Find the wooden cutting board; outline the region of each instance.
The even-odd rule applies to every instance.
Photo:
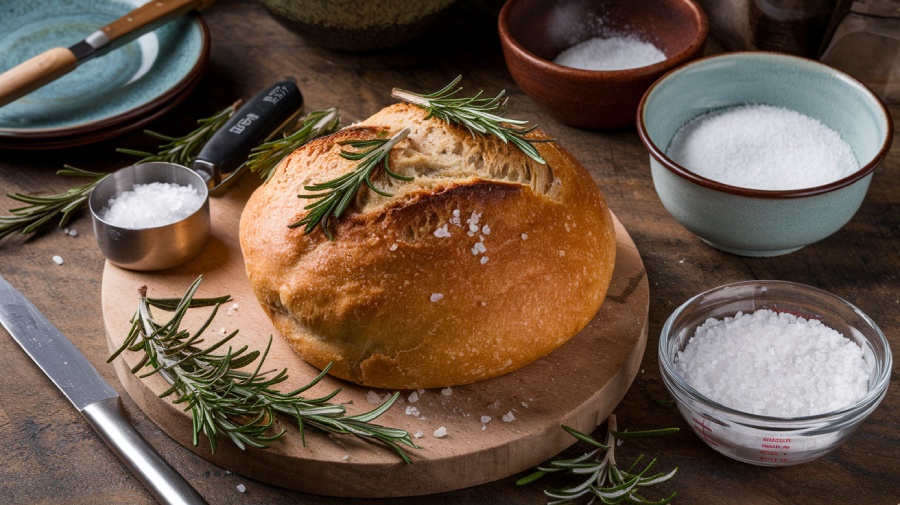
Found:
[[[587,327],[557,351],[509,375],[454,388],[448,396],[438,389],[417,393],[418,401],[410,402],[411,391],[401,391],[401,400],[376,421],[380,424],[405,429],[422,437],[413,439],[422,448],[408,450],[415,464],[409,465],[388,449],[347,436],[328,436],[307,429],[304,447],[296,425],[286,418],[278,422],[287,433],[268,449],[241,451],[222,436],[213,455],[205,438],[193,447],[190,416],[158,395],[169,386],[158,376],[138,380],[130,371],[139,355],[127,352],[113,362],[119,379],[134,401],[162,430],[189,449],[220,466],[245,477],[299,491],[335,496],[366,497],[414,496],[454,490],[498,480],[529,469],[555,456],[576,441],[559,427],[563,423],[588,434],[602,423],[624,396],[638,370],[646,346],[649,293],[647,277],[637,249],[621,223],[616,219],[617,255],[613,278],[604,304]],[[223,305],[208,332],[207,342],[217,341],[223,332],[240,331],[233,344],[263,350],[269,335],[275,335],[265,369],[287,369],[290,377],[282,391],[305,384],[319,373],[297,356],[276,331],[258,305],[247,280],[238,241],[238,224],[242,207],[257,184],[254,177],[246,176],[224,196],[210,201],[213,220],[211,241],[199,257],[176,269],[150,273],[127,271],[107,263],[103,274],[102,304],[109,349],[118,349],[130,329],[130,319],[136,309],[139,287],[146,285],[150,297],[180,297],[199,275],[204,275],[197,297],[232,295],[234,302]],[[374,407],[367,399],[373,392],[383,398],[389,393],[328,377],[306,394],[319,397],[341,387],[333,402],[347,403],[348,414],[362,413]],[[193,309],[182,327],[194,329],[209,315],[206,309]],[[443,426],[447,435],[439,439],[433,434]]]

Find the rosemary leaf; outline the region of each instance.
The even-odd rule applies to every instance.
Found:
[[[57,171],[57,175],[80,177],[90,179],[87,183],[69,188],[65,193],[47,196],[33,196],[16,193],[6,195],[10,198],[26,205],[22,207],[10,209],[11,216],[0,216],[0,239],[17,231],[23,234],[29,234],[35,232],[43,225],[56,217],[60,215],[59,228],[64,227],[71,219],[73,211],[80,207],[88,198],[91,192],[108,174],[93,172],[66,165],[64,169]]]
[[[662,505],[670,502],[675,498],[675,493],[658,501],[651,501],[638,494],[639,490],[657,485],[668,481],[677,473],[677,468],[667,473],[659,473],[645,476],[655,463],[655,459],[651,461],[637,473],[633,473],[645,456],[640,455],[627,470],[622,470],[617,467],[614,453],[617,439],[644,437],[668,434],[678,432],[677,428],[631,432],[620,432],[616,430],[616,420],[614,415],[610,415],[608,421],[607,444],[602,444],[591,437],[567,426],[563,426],[564,430],[577,439],[598,448],[577,458],[565,460],[556,460],[538,467],[537,471],[518,480],[516,485],[525,485],[535,481],[550,473],[563,472],[564,476],[572,477],[573,482],[563,488],[544,488],[544,495],[555,501],[549,501],[548,505],[561,504],[593,503],[596,498],[602,503],[613,503]]]
[[[330,365],[308,384],[286,394],[275,388],[288,379],[287,371],[263,370],[264,362],[271,346],[272,336],[263,351],[249,350],[247,346],[236,349],[224,346],[239,332],[234,332],[205,348],[199,347],[203,341],[200,337],[210,326],[221,304],[229,300],[229,296],[213,298],[194,298],[203,277],[197,277],[181,299],[148,299],[145,288],[141,288],[138,306],[131,328],[121,347],[110,356],[109,362],[126,350],[143,353],[139,367],[132,371],[136,373],[142,368],[150,368],[144,376],[158,374],[171,385],[160,397],[168,397],[191,413],[194,445],[198,444],[201,435],[208,438],[212,452],[216,451],[218,434],[223,433],[239,448],[266,448],[285,433],[274,429],[276,415],[286,415],[296,420],[305,445],[305,427],[329,433],[347,434],[384,445],[394,451],[407,463],[412,463],[403,446],[417,448],[407,431],[370,423],[388,409],[399,398],[397,393],[370,412],[348,416],[344,405],[328,403],[340,390],[318,398],[308,398],[300,395],[325,377]],[[194,333],[180,327],[189,308],[213,305],[213,310]],[[172,312],[172,317],[168,321],[158,322],[151,313],[151,306]],[[223,348],[224,354],[216,353]]]
[[[426,118],[434,116],[446,122],[465,126],[472,134],[493,135],[507,143],[512,143],[532,159],[542,164],[547,164],[533,144],[537,142],[553,142],[550,140],[529,138],[527,135],[535,129],[537,125],[529,125],[529,121],[512,119],[504,117],[507,110],[507,101],[504,90],[493,97],[482,97],[483,90],[470,97],[455,97],[463,87],[457,87],[463,76],[458,76],[441,90],[428,94],[421,94],[396,88],[392,92],[393,97],[424,109],[429,113]]]
[[[398,180],[409,181],[413,179],[396,173],[390,169],[389,156],[390,150],[410,133],[410,128],[404,128],[388,139],[356,140],[347,140],[339,143],[342,147],[341,156],[352,161],[360,161],[355,170],[327,182],[307,186],[303,188],[313,193],[298,195],[298,198],[318,200],[304,207],[309,213],[298,221],[289,225],[290,229],[306,225],[303,232],[310,233],[319,225],[328,239],[334,240],[329,227],[330,221],[340,217],[364,184],[380,195],[388,197],[392,195],[375,187],[371,181],[371,175],[376,167],[382,166],[387,175]],[[344,149],[343,145],[352,149]]]
[[[190,166],[196,156],[207,142],[215,133],[237,110],[243,101],[239,100],[209,117],[197,120],[198,128],[181,137],[173,137],[147,130],[143,131],[146,135],[166,142],[158,147],[157,154],[125,148],[118,148],[117,152],[142,157],[137,163],[143,163],[156,161],[176,163],[185,166]]]
[[[247,168],[256,173],[264,180],[269,180],[275,168],[282,159],[304,144],[315,138],[335,132],[340,124],[340,116],[338,108],[329,108],[324,110],[310,112],[302,121],[300,128],[296,131],[282,138],[270,141],[256,147],[252,150],[247,162]]]

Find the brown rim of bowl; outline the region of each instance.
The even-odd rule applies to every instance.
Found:
[[[893,138],[893,125],[890,114],[883,102],[868,86],[851,76],[826,64],[805,57],[766,51],[739,51],[705,56],[674,69],[662,76],[647,89],[638,106],[636,122],[639,137],[651,156],[673,173],[693,183],[715,190],[746,197],[765,198],[794,198],[812,196],[827,193],[850,185],[869,175],[883,160],[888,154]],[[807,64],[813,64],[843,77],[859,85],[874,101],[881,113],[886,125],[886,136],[881,148],[871,161],[855,172],[839,180],[823,185],[814,187],[788,190],[760,190],[728,185],[696,174],[671,160],[649,137],[644,120],[644,108],[648,97],[662,81],[674,74],[696,64],[712,59],[737,56],[742,57],[749,55],[768,56],[778,58],[799,60]]]
[[[71,127],[56,129],[46,129],[23,132],[0,131],[0,141],[28,140],[45,139],[49,141],[61,136],[72,137],[86,135],[99,130],[112,129],[122,124],[134,121],[162,106],[173,96],[177,95],[193,85],[198,73],[202,73],[205,69],[209,58],[211,37],[210,32],[202,16],[198,12],[194,11],[189,14],[196,20],[200,28],[202,37],[202,48],[200,57],[188,73],[177,83],[168,90],[156,98],[138,107],[114,116],[92,122]]]
[[[590,70],[578,69],[558,64],[540,57],[525,49],[509,32],[508,23],[509,12],[518,0],[507,0],[500,11],[498,22],[498,27],[501,41],[506,43],[521,57],[552,72],[584,78],[597,77],[610,81],[625,81],[654,74],[681,65],[704,44],[708,35],[708,21],[705,13],[694,0],[682,0],[684,4],[691,8],[691,12],[698,21],[699,29],[689,45],[674,55],[652,65],[620,70]]]

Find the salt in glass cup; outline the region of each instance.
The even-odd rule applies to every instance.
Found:
[[[664,324],[659,341],[658,357],[663,380],[684,419],[695,433],[711,448],[735,460],[762,466],[785,466],[799,464],[817,459],[845,443],[867,416],[871,414],[885,396],[891,374],[892,358],[890,347],[883,333],[873,321],[855,306],[837,296],[810,286],[784,281],[746,281],[722,286],[695,296],[676,309]],[[777,417],[746,413],[722,405],[706,397],[688,384],[675,367],[676,354],[685,348],[698,327],[710,318],[732,317],[738,312],[750,313],[764,309],[790,313],[806,319],[816,319],[859,345],[871,370],[866,394],[852,404],[831,412],[801,417]]]

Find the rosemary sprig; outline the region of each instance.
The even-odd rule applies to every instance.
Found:
[[[202,281],[199,276],[181,299],[151,299],[146,297],[146,287],[141,289],[138,309],[134,317],[131,330],[120,348],[111,355],[110,362],[125,350],[145,353],[132,372],[137,374],[144,366],[150,369],[140,377],[159,374],[172,386],[159,397],[173,396],[175,404],[185,404],[193,418],[193,444],[198,444],[201,433],[209,439],[211,450],[215,453],[217,433],[223,432],[240,448],[251,447],[264,448],[284,434],[284,430],[272,432],[277,413],[293,417],[298,423],[304,445],[306,427],[329,433],[354,435],[365,440],[381,443],[392,449],[407,463],[412,462],[400,444],[417,449],[408,432],[371,423],[391,406],[398,397],[398,392],[372,411],[347,417],[344,405],[328,403],[341,389],[319,398],[307,398],[300,395],[320,381],[328,372],[329,366],[308,384],[291,392],[283,393],[273,388],[288,379],[287,369],[263,371],[263,364],[271,345],[271,335],[264,351],[249,351],[246,345],[237,350],[225,345],[237,334],[237,330],[203,349],[201,334],[209,327],[221,304],[229,300],[230,296],[202,299],[193,298]],[[180,327],[188,308],[213,305],[211,314],[196,332],[192,333]],[[158,323],[151,314],[151,306],[165,310],[173,310],[174,314],[168,322]],[[226,349],[224,354],[214,353],[221,348]]]
[[[532,159],[542,164],[547,164],[533,144],[537,142],[547,142],[552,140],[527,138],[527,134],[533,131],[538,125],[529,125],[529,121],[512,119],[503,117],[507,110],[507,100],[504,89],[494,97],[481,98],[484,90],[480,90],[474,97],[455,97],[463,88],[457,87],[463,76],[458,76],[441,90],[428,94],[421,94],[396,88],[392,92],[393,97],[424,109],[429,113],[426,119],[433,116],[449,123],[453,123],[466,127],[472,134],[493,135],[516,146]]]
[[[328,109],[310,112],[302,121],[298,130],[282,138],[270,141],[253,148],[246,164],[251,171],[256,173],[266,181],[270,178],[275,168],[282,159],[304,144],[315,138],[335,132],[340,124],[340,117],[339,110],[333,107]]]
[[[357,194],[363,183],[376,193],[388,197],[392,195],[375,187],[371,181],[371,174],[376,167],[381,165],[387,175],[399,180],[410,181],[411,177],[403,176],[392,171],[389,162],[389,151],[410,133],[410,128],[404,128],[388,139],[356,140],[347,140],[338,142],[342,147],[340,155],[346,159],[360,162],[355,170],[327,182],[303,187],[312,194],[297,195],[301,198],[318,200],[304,207],[310,213],[288,227],[295,228],[305,225],[304,232],[309,233],[320,225],[328,239],[333,239],[329,226],[330,219],[338,219]],[[347,151],[343,146],[353,149]]]
[[[118,148],[117,152],[142,157],[137,163],[142,163],[158,161],[175,163],[185,166],[189,166],[205,144],[212,136],[237,110],[243,101],[239,100],[228,107],[219,111],[212,116],[198,120],[198,127],[186,135],[179,137],[174,137],[148,130],[143,132],[150,137],[165,141],[158,149],[157,154],[128,148]]]
[[[617,439],[646,437],[668,434],[677,432],[678,428],[632,432],[616,432],[616,418],[611,414],[608,419],[608,431],[606,444],[602,444],[591,437],[567,426],[562,426],[565,431],[579,440],[597,448],[592,451],[576,458],[563,460],[555,460],[544,466],[539,466],[535,472],[518,480],[517,485],[528,484],[550,473],[563,472],[578,479],[575,483],[563,488],[545,488],[544,495],[553,500],[547,505],[562,505],[575,504],[586,498],[589,505],[598,500],[604,504],[628,504],[661,505],[671,502],[675,498],[675,493],[658,501],[651,501],[638,494],[641,488],[647,488],[670,480],[677,473],[677,468],[666,474],[661,473],[647,475],[655,459],[642,468],[638,466],[644,456],[640,455],[626,471],[617,466],[614,453]]]
[[[93,172],[66,165],[64,169],[57,171],[57,175],[80,177],[90,179],[87,183],[69,188],[65,193],[46,196],[34,196],[17,193],[6,195],[12,199],[27,205],[21,207],[10,209],[11,216],[0,216],[0,239],[17,231],[23,234],[30,234],[55,217],[60,214],[59,228],[64,227],[72,217],[72,213],[82,205],[88,198],[91,192],[108,174]]]

